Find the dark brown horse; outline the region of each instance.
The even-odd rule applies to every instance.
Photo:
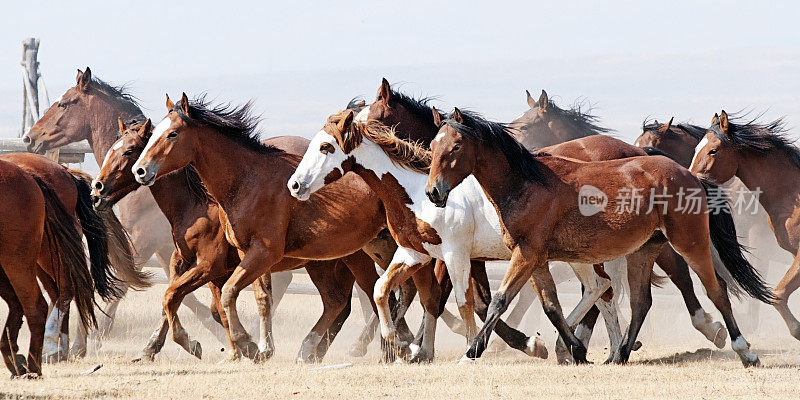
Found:
[[[183,297],[208,282],[216,299],[220,297],[220,289],[240,260],[236,249],[227,243],[220,221],[219,206],[209,195],[192,167],[187,167],[164,176],[149,187],[154,197],[172,226],[177,252],[172,261],[170,284],[165,293],[165,317],[143,352],[144,357],[152,359],[162,346],[168,329],[171,325],[174,340],[192,354],[201,357],[200,343],[190,339],[177,318],[176,311]],[[309,261],[305,266],[312,280],[322,297],[323,313],[316,325],[303,341],[298,360],[304,362],[321,361],[350,312],[350,293],[341,289],[353,284],[354,278],[347,265],[358,268],[368,264],[363,252],[342,259],[326,261]],[[140,155],[152,133],[149,120],[144,123],[135,122],[127,126],[120,121],[121,137],[109,153],[98,176],[93,183],[93,193],[96,207],[106,208],[139,186],[130,171],[133,164]],[[264,143],[291,153],[305,151],[307,140],[296,137],[268,138]],[[271,332],[271,316],[261,314],[262,323],[259,349],[268,357],[274,350]],[[264,306],[263,301],[271,301],[272,297],[262,295],[257,291],[260,312],[272,309],[272,304]],[[227,327],[227,317],[221,307],[218,311],[223,326]],[[265,284],[262,276],[260,284],[255,284],[253,288],[258,289]],[[392,254],[378,254],[388,260]]]
[[[299,202],[290,195],[285,183],[296,167],[300,157],[261,143],[256,138],[256,119],[250,116],[248,104],[240,108],[211,107],[201,99],[190,103],[185,93],[180,101],[154,129],[151,137],[133,168],[136,181],[149,186],[159,177],[191,164],[196,170],[209,192],[221,207],[226,238],[239,252],[241,261],[222,289],[222,303],[228,316],[231,347],[248,348],[253,343],[239,320],[236,308],[236,298],[241,290],[263,274],[297,268],[309,259],[334,259],[354,253],[375,237],[385,224],[383,207],[363,181],[352,173],[321,191],[306,202]],[[430,307],[439,303],[439,290],[431,267],[415,276],[415,283],[425,303]],[[372,267],[371,275],[353,272],[359,285],[370,293],[378,276]],[[389,348],[384,346],[385,356],[389,356]]]
[[[10,308],[0,345],[4,361],[13,376],[26,375],[32,377],[41,375],[42,349],[46,330],[52,332],[57,352],[62,345],[59,331],[64,329],[70,302],[74,299],[80,316],[80,326],[96,325],[93,306],[95,290],[102,298],[110,299],[119,295],[113,284],[116,279],[110,269],[103,221],[96,214],[92,220],[83,213],[88,205],[88,185],[73,176],[64,168],[41,156],[19,155],[0,158],[0,197],[4,205],[0,218],[3,228],[0,232],[0,262],[3,272],[0,282],[0,293]],[[18,354],[17,338],[23,314],[27,321],[31,336],[27,361]],[[66,178],[64,198],[72,201],[69,208],[48,182]],[[53,314],[47,319],[47,305],[40,291],[37,278],[41,280],[54,304]],[[87,265],[81,234],[89,229],[93,230],[86,235],[89,244],[91,266]],[[14,159],[25,167],[18,166]]]
[[[40,153],[71,143],[87,139],[99,167],[118,136],[117,124],[118,118],[125,120],[136,118],[144,120],[143,114],[134,96],[130,95],[124,87],[111,85],[93,76],[88,66],[84,71],[78,71],[75,86],[63,93],[34,125],[23,139],[27,142],[29,151]],[[119,218],[130,235],[135,251],[136,265],[143,265],[155,254],[167,274],[170,257],[174,249],[168,222],[158,208],[149,191],[137,190],[118,203]],[[184,303],[193,311],[200,321],[222,340],[222,333],[206,307],[190,295]],[[99,336],[105,335],[110,330],[119,300],[106,304],[103,314],[99,315]],[[79,341],[85,341],[84,337],[79,337]]]
[[[758,364],[758,357],[749,351],[749,347],[736,326],[724,282],[717,280],[710,252],[712,240],[734,278],[749,294],[766,302],[771,301],[771,294],[742,254],[736,239],[725,230],[733,225],[729,213],[706,214],[707,206],[702,183],[679,165],[665,157],[638,157],[600,162],[584,163],[543,154],[533,155],[511,136],[507,127],[456,109],[451,118],[444,121],[440,129],[440,139],[433,143],[433,157],[427,190],[431,202],[444,207],[450,190],[471,174],[476,177],[500,214],[505,240],[512,252],[511,264],[498,292],[493,298],[486,324],[464,357],[471,359],[480,356],[496,321],[522,286],[530,279],[534,283],[546,313],[571,351],[575,362],[585,362],[585,347],[575,336],[563,317],[547,261],[556,260],[597,263],[627,255],[628,261],[632,320],[617,362],[626,362],[644,318],[651,304],[650,275],[652,266],[666,241],[685,258],[700,278],[710,298],[722,313],[733,342],[732,346],[746,366]],[[607,205],[622,212],[611,212],[605,209],[580,210],[579,192],[589,184],[600,193],[621,193],[620,189],[641,190],[644,203],[655,198],[649,193],[677,193],[689,190],[700,195],[699,212],[682,212],[681,200],[670,196],[647,212],[625,208],[624,200],[607,198]],[[663,237],[652,238],[656,230],[663,232]]]
[[[723,110],[719,115],[715,115],[707,132],[697,145],[691,163],[690,170],[701,178],[722,184],[736,175],[748,188],[761,192],[757,198],[767,214],[779,245],[795,257],[789,269],[774,290],[775,306],[785,321],[792,335],[800,341],[800,324],[787,305],[789,297],[800,285],[800,206],[796,203],[800,192],[800,150],[792,144],[793,140],[787,137],[784,122],[780,119],[764,124],[739,118],[730,118]]]

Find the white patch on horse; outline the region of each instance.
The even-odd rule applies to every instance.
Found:
[[[135,172],[142,160],[147,154],[149,150],[162,136],[166,135],[168,129],[171,125],[172,122],[170,118],[166,117],[160,122],[156,125],[150,138],[144,148],[139,158],[132,168],[135,175]]]
[[[698,155],[708,143],[709,142],[708,138],[704,137],[698,144],[695,149],[695,152],[693,156],[692,160],[690,164],[689,170],[692,170],[695,164]]]
[[[117,150],[123,146],[123,144],[122,140],[118,140],[112,147],[111,150]]]
[[[445,134],[445,132],[439,132],[434,139],[434,142],[438,142],[437,143],[444,138]]]
[[[360,122],[365,122],[368,120],[368,116],[370,111],[370,106],[367,106],[361,110],[355,117],[355,121]]]

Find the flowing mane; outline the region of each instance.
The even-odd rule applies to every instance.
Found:
[[[101,92],[123,103],[128,107],[129,107],[133,114],[140,116],[144,116],[139,103],[139,99],[134,95],[129,92],[129,88],[125,84],[116,86],[97,78],[92,77],[91,82],[91,86]]]
[[[541,162],[509,133],[509,127],[505,124],[486,120],[477,113],[462,110],[463,124],[450,117],[442,122],[456,130],[464,136],[471,139],[497,146],[504,154],[512,171],[524,179],[545,185],[546,181],[540,169]]]
[[[396,90],[390,88],[390,95],[391,101],[398,103],[408,110],[413,114],[427,123],[433,125],[434,123],[433,115],[431,106],[428,103],[436,98],[431,97],[424,97],[417,99]]]
[[[676,128],[680,129],[691,136],[699,141],[706,135],[707,129],[699,126],[687,123],[681,123],[676,125],[672,125],[670,130],[674,130]],[[658,128],[663,125],[653,120],[645,119],[642,124],[642,131],[658,131]]]
[[[334,137],[344,152],[348,153],[360,145],[364,137],[380,147],[392,161],[401,166],[422,173],[427,173],[430,167],[431,157],[430,151],[418,144],[400,139],[394,134],[394,129],[374,120],[370,120],[366,122],[353,122],[345,133],[338,130],[337,125],[344,115],[344,110],[329,117],[327,123],[323,129]]]
[[[752,150],[761,155],[767,155],[774,151],[781,151],[789,155],[795,165],[800,167],[800,149],[794,145],[794,140],[786,135],[787,131],[783,117],[767,123],[756,123],[760,115],[750,120],[744,120],[744,116],[730,116],[729,121],[729,126],[727,134],[720,129],[717,117],[712,122],[712,126],[707,130],[714,134],[721,141],[732,144],[735,148]]]
[[[205,99],[205,95],[200,95],[188,103],[189,115],[186,115],[177,103],[173,109],[184,122],[199,124],[211,127],[233,140],[247,148],[259,152],[266,153],[281,152],[277,147],[262,144],[259,139],[259,135],[256,129],[261,118],[252,114],[252,100],[239,107],[235,107],[229,104],[212,105]]]
[[[585,101],[576,101],[574,105],[568,109],[563,109],[557,106],[552,100],[548,100],[548,104],[547,108],[548,112],[553,112],[563,119],[570,121],[580,130],[588,135],[606,134],[612,132],[612,129],[603,127],[599,125],[599,117],[590,113],[591,108],[585,112],[582,110],[584,104],[588,103]]]

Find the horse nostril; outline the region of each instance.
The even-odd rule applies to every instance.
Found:
[[[136,170],[136,172],[137,176],[142,177],[146,175],[146,172],[144,168],[141,167]]]
[[[297,191],[301,188],[300,187],[299,182],[295,181],[291,186],[292,190]]]
[[[94,187],[97,191],[101,192],[102,191],[104,186],[102,182],[100,181],[96,181],[94,185]]]
[[[440,194],[438,189],[437,187],[433,187],[431,191],[431,194],[434,199],[438,199],[440,198]]]
[[[31,140],[29,136],[25,135],[22,139],[24,144],[28,145],[29,144],[31,143]]]

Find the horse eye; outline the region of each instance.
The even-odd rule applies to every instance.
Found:
[[[62,109],[66,109],[68,105],[69,104],[67,104],[63,102],[59,102],[58,105],[58,107]]]
[[[123,156],[129,156],[133,154],[133,150],[131,149],[130,149],[123,152]]]
[[[171,131],[167,136],[167,138],[175,138],[177,136],[178,132],[176,131]]]
[[[456,144],[453,148],[453,151],[457,151],[461,149],[461,145],[460,144]]]
[[[717,152],[717,150],[715,149],[713,149],[709,151],[708,154],[711,155],[716,154]]]
[[[326,142],[320,145],[320,152],[324,154],[329,154],[334,152],[335,150],[331,144]]]

